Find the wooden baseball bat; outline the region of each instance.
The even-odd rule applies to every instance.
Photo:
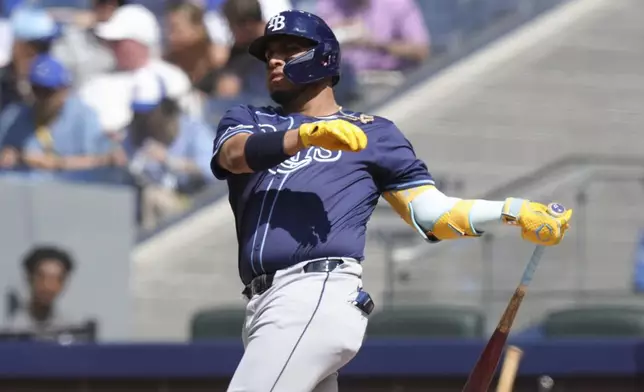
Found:
[[[512,392],[513,385],[518,371],[520,361],[522,357],[523,353],[521,349],[515,346],[507,346],[505,357],[501,370],[497,387],[496,392]]]
[[[470,374],[462,392],[487,392],[497,368],[511,328],[519,308],[527,290],[527,286],[532,277],[532,275],[541,258],[544,248],[541,246],[537,246],[534,251],[520,284],[515,291],[510,300],[497,327],[488,341],[483,351]]]
[[[470,374],[462,391],[465,392],[487,392],[497,368],[510,331],[517,313],[545,249],[543,246],[538,245],[534,250],[530,259],[524,271],[520,282],[509,302],[497,327],[488,341],[483,351]],[[548,213],[555,217],[561,216],[567,211],[562,205],[555,203],[551,203],[548,207]]]

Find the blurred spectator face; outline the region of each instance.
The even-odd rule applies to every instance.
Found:
[[[151,111],[139,113],[134,113],[132,124],[133,131],[139,136],[143,138],[153,136],[154,130],[161,130],[165,128],[167,121],[166,116],[163,115],[160,106]]]
[[[121,40],[109,41],[109,45],[114,54],[116,60],[117,68],[125,71],[138,69],[147,61],[148,55],[148,49],[145,45],[133,40],[125,39]]]
[[[203,20],[203,14],[201,10],[195,6],[189,4],[170,12],[167,16],[166,20],[168,28],[167,33],[168,42],[170,50],[174,50],[188,48],[200,43],[207,42],[209,38]]]
[[[118,7],[119,6],[118,1],[114,0],[94,0],[94,10],[97,22],[104,22],[110,19],[113,14]]]
[[[284,66],[287,62],[297,56],[302,54],[311,48],[311,42],[303,38],[291,37],[280,37],[272,40],[268,43],[266,52],[267,68],[267,86],[272,99],[279,104],[284,104],[291,101],[305,90],[307,86],[299,86],[294,84],[287,79],[283,72]]]
[[[223,4],[222,11],[227,21],[236,46],[247,46],[256,38],[263,34],[265,23],[262,13],[262,9],[260,3],[256,0],[228,0]]]
[[[235,41],[235,44],[239,46],[245,46],[250,45],[251,42],[257,38],[263,35],[264,24],[263,22],[249,21],[240,21],[230,25],[230,29]]]
[[[29,42],[21,41],[14,41],[12,52],[12,63],[15,71],[18,76],[23,77],[27,75],[32,61],[38,54],[37,48]]]
[[[67,88],[52,88],[40,86],[32,86],[32,91],[34,99],[34,108],[38,117],[41,118],[50,118],[54,117],[59,113],[63,106],[67,97],[68,92]]]
[[[51,306],[55,300],[59,295],[64,287],[67,274],[64,266],[60,260],[51,258],[41,260],[31,276],[30,281],[32,293],[32,299],[37,305],[44,306]]]
[[[134,113],[131,127],[134,137],[140,141],[144,140],[147,138],[152,138],[166,145],[171,144],[176,136],[178,129],[178,120],[180,113],[177,103],[169,99],[165,99],[153,109],[148,111]]]
[[[108,43],[114,54],[117,68],[126,71],[134,70],[145,66],[151,54],[157,50],[160,43],[160,30],[156,18],[149,9],[137,4],[120,6],[108,20],[97,24],[94,31],[97,36]]]
[[[136,75],[133,100],[131,104],[131,108],[133,115],[130,130],[131,134],[136,139],[137,144],[149,137],[165,142],[172,142],[167,137],[172,134],[178,121],[181,111],[176,101],[168,97],[165,82],[159,75],[145,70],[137,73]]]

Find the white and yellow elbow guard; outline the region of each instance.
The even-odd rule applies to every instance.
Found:
[[[445,211],[435,219],[433,217],[424,219],[423,213],[412,213],[412,217],[420,227],[427,227],[426,235],[429,237],[431,235],[439,240],[443,240],[456,239],[462,237],[477,237],[481,236],[482,232],[477,232],[472,225],[470,215],[474,200],[458,200],[453,206]]]
[[[472,224],[471,213],[475,200],[464,200],[447,196],[431,185],[406,191],[388,192],[383,196],[407,223],[411,225],[426,239],[432,242],[467,237],[481,237],[482,232],[477,232]]]

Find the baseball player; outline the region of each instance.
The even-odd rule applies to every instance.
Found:
[[[502,223],[517,225],[524,240],[546,246],[557,245],[564,236],[572,211],[555,204],[559,217],[547,214],[547,205],[516,198],[501,201],[467,200],[447,196],[437,189],[425,164],[415,156],[414,150],[398,128],[389,120],[344,109],[334,100],[333,87],[339,81],[340,47],[335,35],[322,19],[310,13],[299,11],[286,11],[272,17],[265,26],[264,35],[251,44],[249,54],[266,63],[268,88],[277,107],[234,106],[224,116],[218,126],[211,166],[216,178],[228,180],[230,204],[235,217],[239,249],[238,266],[248,304],[242,335],[245,353],[231,381],[228,392],[318,392],[337,391],[337,372],[355,356],[363,342],[368,317],[374,306],[361,281],[367,223],[380,197],[384,197],[408,224],[430,242],[479,237],[487,225]]]

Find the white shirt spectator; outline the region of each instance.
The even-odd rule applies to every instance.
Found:
[[[133,4],[120,7],[109,20],[96,26],[96,34],[101,38],[109,41],[130,40],[135,41],[150,49],[150,54],[145,64],[136,70],[116,71],[98,76],[89,81],[80,89],[80,97],[97,111],[101,124],[106,132],[119,132],[130,122],[133,114],[130,105],[134,88],[137,72],[152,72],[162,79],[167,89],[168,96],[178,101],[182,109],[187,113],[194,116],[201,117],[202,113],[202,105],[200,99],[194,92],[188,76],[179,68],[165,61],[160,58],[161,34],[158,23],[152,12],[142,6]]]
[[[118,132],[130,123],[133,115],[130,104],[133,98],[135,87],[135,81],[139,72],[150,72],[160,76],[166,86],[168,96],[178,100],[183,110],[197,117],[201,117],[201,108],[194,104],[194,98],[191,94],[191,84],[186,74],[177,67],[159,59],[151,59],[147,66],[136,71],[129,71],[115,72],[99,76],[88,82],[80,91],[81,99],[95,109],[99,116],[99,120],[105,131],[110,132]]]

